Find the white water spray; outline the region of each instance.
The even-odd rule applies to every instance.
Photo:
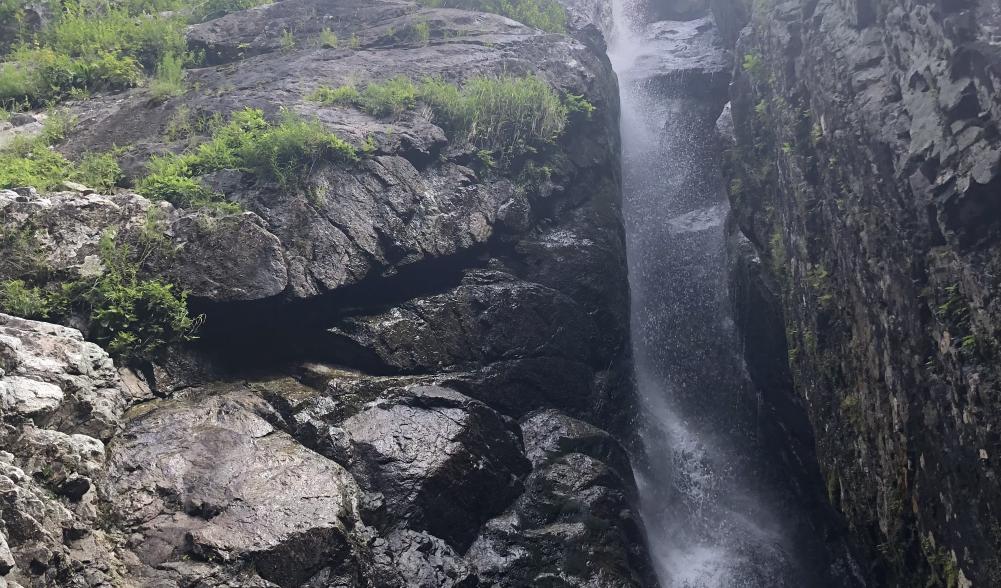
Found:
[[[613,0],[614,28],[609,40],[609,57],[620,79],[624,198],[632,305],[633,350],[644,421],[642,435],[646,461],[637,464],[642,514],[660,583],[666,588],[770,588],[801,585],[788,558],[781,525],[757,495],[740,443],[741,434],[718,434],[721,427],[740,428],[739,419],[726,416],[740,413],[748,389],[724,296],[724,219],[727,208],[722,199],[711,136],[716,113],[698,96],[686,96],[683,79],[687,60],[714,59],[699,53],[697,29],[706,22],[644,24],[629,0]]]

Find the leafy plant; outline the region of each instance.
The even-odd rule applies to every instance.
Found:
[[[0,310],[26,318],[63,320],[76,313],[86,316],[88,338],[102,345],[117,359],[129,363],[152,359],[167,346],[193,340],[203,317],[191,317],[187,308],[185,292],[175,292],[174,286],[158,279],[140,278],[140,264],[130,246],[116,244],[115,233],[110,230],[101,236],[100,257],[105,272],[96,278],[82,278],[48,287],[30,286],[20,279],[0,283]]]
[[[759,55],[752,53],[748,53],[743,56],[742,66],[743,70],[753,74],[758,73],[762,67],[762,61]]]
[[[291,30],[285,29],[282,33],[280,40],[280,44],[281,50],[287,52],[293,50],[296,46],[296,40],[294,35]]]
[[[337,48],[339,41],[338,36],[328,28],[323,28],[316,39],[316,46],[330,48]]]
[[[17,138],[7,148],[0,152],[0,189],[28,186],[41,190],[52,190],[67,178],[72,166],[63,156],[46,145],[43,141]]]
[[[409,37],[421,45],[427,45],[430,40],[430,28],[428,22],[423,20],[421,20],[413,23],[408,27]]]

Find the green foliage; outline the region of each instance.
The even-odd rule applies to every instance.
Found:
[[[56,189],[65,180],[77,181],[99,190],[111,190],[121,178],[121,170],[113,153],[89,153],[76,165],[50,147],[64,138],[73,122],[68,116],[59,112],[52,112],[45,121],[42,131],[37,138],[18,137],[0,153],[0,189],[31,186],[41,191]]]
[[[532,151],[536,146],[554,142],[565,130],[570,114],[577,112],[590,116],[595,107],[582,96],[569,94],[561,98],[543,79],[531,76],[476,77],[469,80],[461,87],[435,78],[428,78],[418,84],[401,75],[382,82],[370,83],[361,90],[350,84],[338,88],[320,87],[308,97],[313,100],[327,104],[350,104],[378,117],[396,116],[422,102],[429,107],[435,123],[442,127],[453,141],[468,143],[489,153],[499,152],[503,158]]]
[[[140,181],[138,188],[140,193],[152,199],[165,200],[182,207],[201,206],[222,203],[222,196],[207,189],[198,181],[197,176],[224,169],[242,169],[276,181],[285,188],[297,188],[321,160],[348,161],[357,159],[357,153],[350,145],[323,127],[319,122],[304,120],[286,111],[277,124],[265,120],[262,110],[246,109],[234,113],[226,123],[216,122],[209,140],[182,154],[154,157],[147,163],[148,175]]]
[[[171,52],[163,54],[156,68],[155,75],[150,84],[150,91],[154,98],[161,101],[170,97],[182,95],[185,91],[184,80],[183,59]]]
[[[76,167],[69,175],[70,179],[83,184],[98,191],[108,192],[118,185],[122,178],[122,171],[114,153],[89,153],[83,157]]]
[[[427,45],[430,40],[430,28],[428,22],[423,20],[419,20],[411,24],[408,28],[409,37],[421,45]]]
[[[191,169],[181,157],[170,155],[152,158],[148,164],[149,174],[138,183],[137,191],[144,196],[153,200],[163,200],[182,208],[206,206],[215,201],[220,200],[220,196],[202,185],[198,179],[191,177]]]
[[[762,65],[762,61],[760,56],[752,53],[744,54],[742,65],[743,70],[753,74],[760,72]]]
[[[328,86],[321,86],[308,95],[306,99],[325,104],[343,104],[352,105],[359,104],[361,100],[361,94],[354,85],[345,85],[337,88],[333,88]]]
[[[302,120],[286,112],[280,124],[270,126],[253,139],[242,146],[238,153],[243,165],[262,175],[276,179],[283,187],[293,187],[299,185],[309,174],[318,162],[325,160],[349,161],[357,158],[356,150],[347,143],[323,127],[319,122]]]
[[[536,76],[515,77],[506,76],[497,78],[481,77],[470,80],[462,89],[464,108],[461,116],[445,123],[453,127],[464,126],[461,130],[476,147],[502,151],[519,150],[533,142],[553,142],[560,136],[566,127],[569,108],[544,80]]]
[[[338,46],[339,40],[336,34],[328,28],[323,28],[316,39],[316,45],[320,47],[333,48],[337,48]]]
[[[42,320],[48,317],[49,311],[49,301],[45,293],[39,287],[28,287],[23,280],[10,280],[0,284],[0,311],[9,314],[35,320]]]
[[[139,264],[133,261],[133,252],[127,245],[116,245],[114,232],[107,232],[101,237],[100,256],[106,271],[99,277],[64,284],[56,296],[56,304],[84,311],[89,317],[89,338],[102,345],[115,357],[128,362],[132,362],[150,359],[169,345],[192,340],[202,319],[190,317],[186,304],[186,292],[176,293],[172,285],[156,279],[143,279],[139,277]]]
[[[291,30],[285,29],[282,33],[280,40],[280,44],[281,50],[286,52],[290,51],[294,49],[296,45],[296,40],[294,35]]]
[[[567,17],[566,9],[556,0],[417,0],[421,4],[428,7],[454,8],[494,13],[502,15],[525,24],[545,31],[562,33],[566,31]]]
[[[28,186],[34,187],[39,190],[51,190],[67,179],[72,166],[62,155],[53,150],[42,141],[18,138],[7,148],[0,152],[0,189]]]
[[[268,0],[204,0],[193,5],[191,17],[191,22],[202,22],[220,17],[230,13],[244,10],[269,3]]]
[[[109,231],[101,237],[100,256],[104,271],[101,276],[56,284],[47,289],[37,286],[30,286],[20,279],[0,283],[0,308],[4,312],[32,319],[64,319],[74,313],[85,315],[88,323],[88,338],[102,345],[117,359],[130,363],[152,359],[167,346],[192,340],[202,321],[202,317],[192,318],[188,313],[185,293],[175,291],[172,285],[157,279],[144,279],[139,276],[140,263],[135,260],[134,252],[128,246],[116,244],[114,233]]]
[[[195,59],[188,52],[183,30],[189,21],[199,22],[262,4],[261,0],[120,0],[101,1],[63,0],[54,11],[56,17],[29,43],[17,45],[0,65],[0,105],[12,102],[39,105],[92,91],[119,90],[139,85],[147,74],[156,74],[153,84],[154,95],[160,98],[181,93],[182,65]],[[17,2],[13,0],[0,0],[0,15],[10,11]]]

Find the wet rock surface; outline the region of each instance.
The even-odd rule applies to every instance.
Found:
[[[600,33],[609,18],[601,3],[575,3],[570,35],[546,34],[498,16],[389,0],[285,0],[194,26],[187,31],[191,49],[206,52],[204,67],[187,71],[185,95],[158,102],[143,88],[74,102],[75,127],[59,149],[71,157],[128,144],[121,166],[129,182],[142,176],[148,155],[181,151],[191,138],[168,134],[184,115],[196,119],[256,106],[274,120],[282,107],[323,125],[365,152],[358,162],[317,165],[299,192],[243,171],[227,169],[204,177],[205,184],[243,207],[240,213],[182,209],[122,190],[106,195],[78,185],[60,192],[0,191],[0,231],[25,230],[23,243],[46,276],[68,280],[102,275],[101,239],[110,231],[142,253],[141,275],[160,276],[188,292],[192,309],[207,316],[199,340],[120,373],[102,351],[64,327],[0,317],[0,408],[6,452],[0,455],[0,511],[6,543],[0,543],[0,577],[10,585],[455,587],[498,586],[648,586],[654,583],[631,501],[635,489],[625,449],[633,407],[627,348],[627,296],[618,175],[618,100]],[[484,170],[474,149],[451,142],[426,112],[415,110],[380,119],[348,105],[323,106],[306,98],[316,87],[384,81],[398,75],[461,82],[475,75],[537,74],[562,94],[584,95],[597,109],[589,116],[575,114],[541,182]],[[326,28],[352,44],[327,49],[312,41]],[[430,39],[420,42],[400,33],[416,22],[428,24]],[[25,269],[0,262],[1,279],[23,278]]]
[[[992,586],[1001,582],[1001,536],[997,532],[1001,493],[997,480],[998,290],[999,246],[997,196],[1000,184],[998,12],[995,2],[820,2],[755,3],[752,17],[735,48],[738,76],[731,90],[735,136],[729,189],[736,224],[753,246],[736,239],[744,321],[754,371],[778,384],[787,379],[790,403],[803,405],[810,415],[829,498],[846,517],[856,538],[868,549],[877,585]],[[736,26],[746,18],[740,3],[718,3],[720,18]],[[766,315],[784,323],[784,331],[766,327]]]

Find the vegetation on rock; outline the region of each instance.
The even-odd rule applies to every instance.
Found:
[[[186,303],[186,292],[176,292],[171,284],[159,280],[140,277],[140,268],[143,255],[138,255],[127,245],[116,243],[114,232],[106,232],[100,240],[100,257],[104,272],[95,277],[84,277],[59,283],[29,284],[19,278],[0,283],[0,311],[31,319],[64,322],[69,316],[83,316],[88,323],[87,337],[107,349],[113,356],[125,362],[149,360],[169,345],[189,341],[194,338],[202,319],[190,316]]]
[[[119,90],[140,85],[148,75],[155,75],[152,87],[155,95],[160,98],[178,94],[182,64],[197,61],[197,56],[188,53],[183,28],[190,22],[199,22],[260,4],[259,0],[211,0],[204,2],[189,0],[113,0],[109,3],[90,0],[65,0],[53,3],[54,20],[32,37],[25,35],[0,65],[0,106],[11,110],[13,106],[35,106],[92,91]],[[16,19],[27,3],[22,0],[4,0],[0,7],[0,16],[7,15]]]
[[[70,121],[61,113],[52,113],[46,121],[41,134],[36,137],[16,137],[7,147],[0,151],[0,189],[19,187],[33,187],[39,190],[50,190],[58,187],[67,180],[78,181],[96,189],[109,190],[117,184],[121,177],[121,171],[114,153],[93,153],[86,156],[78,163],[73,163],[51,147],[63,138]]]
[[[327,104],[350,104],[374,116],[382,117],[398,115],[422,102],[429,108],[434,122],[443,128],[453,142],[468,143],[488,153],[498,153],[504,158],[532,151],[537,145],[553,143],[562,135],[573,112],[591,113],[594,107],[581,96],[569,95],[562,97],[544,80],[535,75],[521,76],[479,76],[466,81],[461,87],[440,79],[428,78],[417,83],[401,75],[380,83],[370,83],[360,90],[351,85],[335,88],[321,87],[311,94],[310,99]]]
[[[453,8],[472,10],[499,14],[533,27],[550,32],[565,32],[566,28],[567,16],[565,9],[557,0],[417,0],[420,4],[430,7]]]
[[[209,125],[213,127],[211,138],[180,155],[172,154],[152,158],[148,165],[149,175],[139,182],[138,192],[154,200],[165,200],[182,207],[224,204],[223,196],[213,192],[201,184],[197,176],[225,169],[238,169],[251,172],[263,178],[276,181],[285,189],[299,188],[314,167],[323,160],[350,161],[357,159],[356,149],[342,139],[327,130],[318,121],[306,121],[286,110],[276,124],[266,120],[261,110],[248,108],[234,113],[226,123],[218,119]]]

